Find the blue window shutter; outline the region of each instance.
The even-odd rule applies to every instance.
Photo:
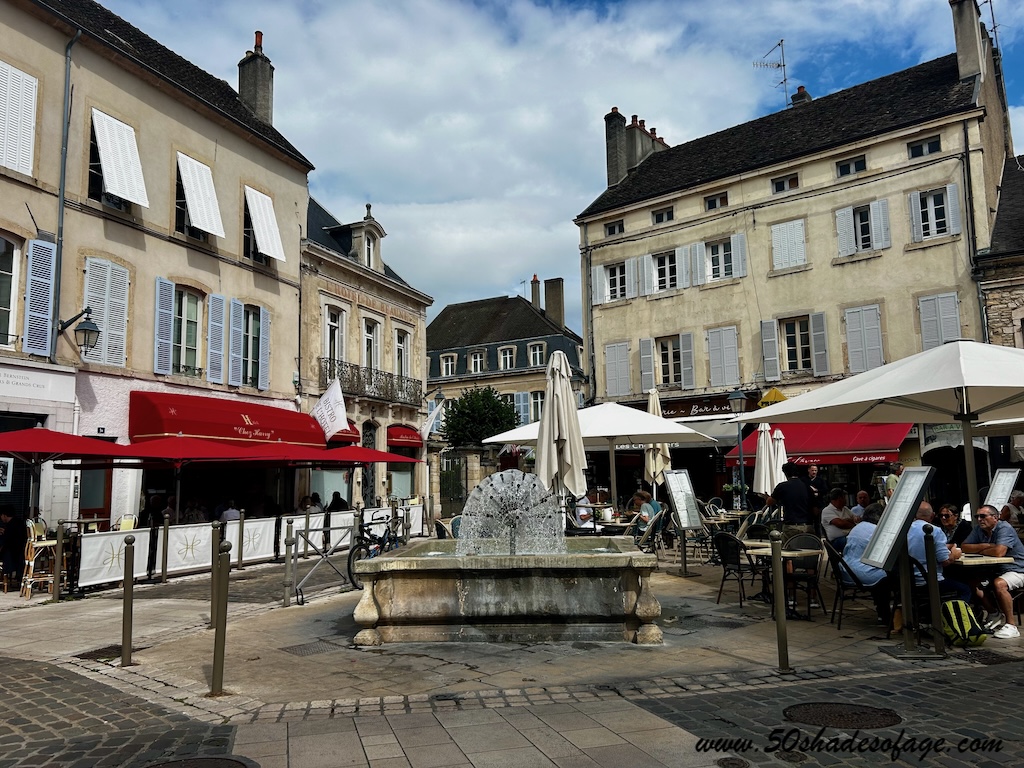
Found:
[[[692,285],[697,286],[707,283],[706,274],[706,247],[704,242],[698,242],[690,245],[691,257],[691,279]]]
[[[270,312],[264,307],[260,307],[260,333],[259,366],[258,383],[257,388],[261,391],[265,391],[269,389],[270,371],[270,359],[271,321]]]
[[[881,199],[870,204],[870,215],[872,238],[872,247],[877,250],[883,249],[891,247],[891,238],[887,199]]]
[[[106,340],[108,293],[110,262],[96,258],[87,258],[84,291],[84,304],[92,309],[91,317],[101,331],[98,343],[90,350],[84,352],[83,357],[87,362],[100,364],[105,361],[104,350]]]
[[[208,301],[209,318],[207,344],[207,381],[219,384],[224,384],[225,326],[225,316],[226,300],[223,295],[211,294]]]
[[[683,246],[675,249],[678,283],[679,287],[685,288],[690,286],[690,254],[688,246]]]
[[[938,296],[928,296],[919,298],[919,308],[923,351],[939,346],[942,342],[939,320],[938,301]]]
[[[922,242],[924,238],[923,233],[923,226],[921,212],[921,192],[911,192],[908,197],[908,202],[911,225],[912,242]]]
[[[823,376],[830,374],[830,365],[828,347],[826,318],[824,313],[812,313],[809,317],[812,359],[812,372],[814,376]]]
[[[694,351],[693,348],[693,333],[683,333],[679,335],[680,343],[681,375],[681,389],[695,389]]]
[[[599,305],[605,303],[608,293],[606,268],[603,266],[594,266],[592,269],[592,305]]]
[[[626,289],[626,299],[632,299],[637,297],[637,285],[638,281],[637,276],[637,258],[631,258],[626,260],[625,265]]]
[[[765,381],[781,381],[781,370],[778,343],[778,326],[774,320],[761,321],[762,349]]]
[[[514,395],[514,403],[516,412],[519,419],[519,424],[524,425],[530,423],[530,405],[528,392],[516,392]]]
[[[652,255],[648,254],[638,258],[638,268],[639,294],[643,296],[650,295],[655,292],[654,283],[654,259]]]
[[[654,340],[651,338],[641,338],[639,342],[640,358],[641,391],[646,392],[655,387],[654,362]]]
[[[29,354],[49,356],[53,337],[53,300],[56,254],[56,244],[38,240],[30,240],[27,244],[28,258],[24,329],[22,343],[22,352]]]
[[[229,313],[229,351],[228,384],[232,386],[242,386],[242,370],[244,323],[244,304],[236,299],[231,299]]]
[[[158,276],[156,280],[155,303],[154,365],[154,372],[158,374],[172,374],[172,353],[175,291],[175,283]]]
[[[950,234],[959,234],[961,231],[961,215],[960,202],[957,184],[952,183],[946,186],[947,208],[947,212]]]
[[[844,257],[852,255],[856,252],[856,237],[854,224],[853,207],[848,207],[836,211],[836,225],[839,251],[838,252],[839,257]]]
[[[745,277],[747,274],[747,258],[746,239],[744,233],[738,233],[731,236],[731,245],[733,260],[735,277]]]
[[[724,369],[723,334],[723,328],[716,328],[708,330],[708,354],[710,370],[710,386],[722,386],[726,384]]]
[[[105,355],[105,363],[123,368],[127,362],[127,330],[130,282],[128,269],[116,264],[110,264],[110,281],[108,295]]]

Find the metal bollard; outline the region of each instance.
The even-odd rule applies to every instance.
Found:
[[[161,579],[161,583],[167,583],[168,554],[169,536],[170,517],[169,513],[164,513],[162,533],[162,538]]]
[[[64,520],[60,518],[57,522],[56,541],[54,556],[54,588],[53,593],[55,602],[60,602],[64,570],[63,565],[64,535]]]
[[[292,571],[293,565],[293,551],[295,543],[293,529],[294,521],[290,517],[287,521],[285,545],[285,569],[284,588],[283,607],[289,607],[294,584],[294,580]]]
[[[218,521],[214,521],[211,525],[211,613],[209,629],[214,629],[216,620],[217,574],[218,572],[219,560],[220,530],[222,524]]]
[[[409,543],[411,536],[411,509],[407,506],[404,510],[403,531],[403,544],[406,545]]]
[[[217,624],[215,628],[214,653],[210,695],[219,695],[223,693],[223,682],[226,635],[226,618],[227,610],[231,543],[226,541],[220,544],[217,584]]]
[[[931,614],[932,634],[934,645],[935,653],[940,656],[946,656],[945,639],[942,629],[941,604],[939,595],[937,561],[934,546],[934,527],[927,523],[923,528],[926,556],[927,579]]]
[[[131,666],[132,644],[133,593],[134,569],[134,548],[135,536],[130,534],[124,538],[125,547],[124,551],[123,592],[123,604],[121,654],[121,667]]]
[[[788,655],[787,610],[782,552],[782,532],[773,530],[770,534],[772,557],[772,570],[779,665],[778,668],[780,672],[791,672]]]
[[[240,512],[239,518],[238,537],[237,568],[239,570],[244,570],[243,558],[244,546],[244,533],[245,515],[244,510]]]
[[[308,558],[309,550],[310,522],[310,508],[307,508],[305,513],[304,530],[304,541],[302,558],[304,559]]]

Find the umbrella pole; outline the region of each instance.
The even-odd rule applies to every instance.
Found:
[[[608,442],[609,462],[611,497],[613,507],[618,510],[617,491],[617,485],[615,467],[615,453],[614,438],[610,438]]]
[[[969,417],[959,417],[961,422],[965,455],[965,468],[967,475],[967,485],[972,514],[976,513],[980,505],[973,440],[973,424]]]

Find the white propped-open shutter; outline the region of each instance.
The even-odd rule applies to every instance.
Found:
[[[125,367],[127,360],[127,330],[129,299],[129,270],[119,265],[111,263],[109,271],[109,282],[107,314],[106,339],[104,350],[105,363],[112,366]]]
[[[781,224],[777,224],[771,226],[772,260],[772,269],[777,270],[785,269],[790,266],[789,259],[789,254],[787,247],[785,225]]]
[[[631,258],[626,260],[625,265],[625,269],[626,291],[625,298],[630,299],[636,298],[638,294],[638,281],[637,258]]]
[[[606,268],[603,266],[593,266],[591,272],[592,305],[599,305],[605,303],[608,293]]]
[[[683,246],[675,249],[675,255],[677,267],[678,285],[682,288],[690,287],[690,258],[688,246]]]
[[[865,357],[866,371],[884,365],[884,357],[882,347],[882,340],[880,320],[880,309],[877,304],[862,308],[861,316],[863,321]]]
[[[0,165],[28,176],[33,175],[34,143],[38,79],[0,60]]]
[[[236,299],[231,299],[229,306],[229,349],[228,384],[232,386],[242,386],[244,319],[244,304]]]
[[[747,274],[747,256],[746,239],[744,233],[738,233],[730,236],[734,271],[734,277],[745,277]]]
[[[722,342],[724,373],[726,385],[734,386],[739,384],[738,334],[735,326],[733,326],[722,329]]]
[[[143,172],[134,128],[94,108],[92,108],[92,116],[103,176],[104,191],[145,207],[150,207],[144,181]]]
[[[272,199],[268,196],[246,185],[244,189],[258,249],[262,253],[281,262],[286,260]]]
[[[158,276],[156,280],[155,299],[154,368],[154,374],[172,374],[172,355],[174,315],[175,283]]]
[[[516,412],[519,419],[519,424],[524,425],[530,423],[530,413],[529,392],[514,392],[514,403]]]
[[[765,381],[781,381],[781,368],[779,356],[778,333],[778,324],[773,320],[761,321],[762,349]]]
[[[650,338],[641,338],[639,341],[641,385],[641,391],[646,392],[655,387],[654,362],[654,339]]]
[[[710,371],[710,382],[711,386],[721,386],[725,385],[724,363],[723,340],[723,329],[717,328],[708,330],[708,355]]]
[[[852,255],[856,252],[856,238],[853,213],[853,207],[847,207],[836,211],[836,223],[839,253],[839,257],[844,257]]]
[[[207,381],[219,384],[224,384],[225,332],[225,321],[226,299],[223,295],[211,294],[208,301],[208,309],[209,315],[207,345]]]
[[[691,259],[691,277],[692,285],[697,286],[707,283],[706,274],[706,247],[704,242],[698,242],[690,245]]]
[[[103,351],[107,326],[107,313],[109,272],[111,264],[105,260],[93,258],[87,258],[84,292],[84,305],[91,309],[90,317],[100,330],[100,336],[97,344],[91,349],[84,352],[82,356],[89,363],[104,363]]]
[[[650,295],[655,292],[654,283],[654,257],[650,254],[639,257],[638,264],[639,294],[643,296]]]
[[[616,369],[617,392],[621,395],[630,395],[631,389],[629,359],[629,346],[626,342],[618,344],[618,357]]]
[[[35,355],[50,356],[53,328],[53,312],[56,247],[54,243],[38,240],[30,240],[27,244],[28,261],[24,328],[22,342],[22,352]]]
[[[961,338],[961,329],[958,298],[956,293],[948,293],[937,296],[938,313],[941,342],[944,343]]]
[[[844,314],[846,329],[847,355],[850,373],[860,373],[867,370],[863,316],[866,308],[852,308],[845,310]]]
[[[812,372],[814,376],[823,376],[830,374],[830,364],[828,346],[826,317],[824,313],[812,313],[809,317],[812,359]]]
[[[693,346],[693,333],[681,333],[679,337],[681,372],[681,389],[695,389],[694,351]]]
[[[259,371],[257,388],[261,391],[265,391],[269,389],[270,374],[271,322],[270,312],[264,307],[260,307],[260,337],[259,360]]]
[[[939,322],[938,301],[938,296],[928,296],[919,298],[919,307],[922,342],[922,351],[939,346],[942,342]]]
[[[190,222],[192,226],[217,237],[225,237],[224,230],[212,175],[212,171],[210,167],[178,151],[177,155],[178,167],[183,185]]]
[[[921,193],[916,191],[908,194],[908,203],[911,227],[912,242],[922,242],[924,238],[921,208]]]
[[[952,183],[946,186],[947,208],[947,213],[949,225],[949,234],[959,234],[961,231],[961,210],[957,184]]]
[[[891,239],[888,206],[888,199],[882,199],[870,203],[870,215],[872,239],[872,247],[877,250],[891,247]]]
[[[614,396],[619,394],[616,389],[617,385],[618,345],[612,344],[605,346],[604,364],[605,368],[605,392],[606,396]]]

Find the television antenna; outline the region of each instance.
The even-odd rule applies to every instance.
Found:
[[[777,44],[762,57],[762,60],[753,62],[753,68],[782,70],[782,79],[774,85],[777,89],[780,85],[784,87],[785,98],[785,107],[790,106],[790,102],[788,90],[788,80],[786,68],[784,49],[784,39],[780,39]],[[781,57],[777,60],[766,60],[778,48]]]

